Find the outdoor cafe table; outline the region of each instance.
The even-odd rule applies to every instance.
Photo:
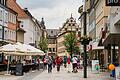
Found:
[[[35,70],[37,66],[34,64],[26,64],[25,66],[24,64],[22,70],[23,68],[23,72],[29,72],[31,70]],[[10,65],[10,71],[14,71],[14,73],[16,69],[16,65]]]

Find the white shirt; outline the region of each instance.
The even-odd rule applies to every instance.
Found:
[[[72,58],[73,63],[77,63],[77,58],[75,57]]]

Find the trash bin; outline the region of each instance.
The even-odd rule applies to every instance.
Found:
[[[16,63],[16,67],[15,74],[17,76],[22,76],[23,74],[23,64],[22,63],[18,63],[17,65]]]

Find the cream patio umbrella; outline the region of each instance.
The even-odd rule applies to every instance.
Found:
[[[42,51],[30,45],[23,44],[24,47],[27,47],[29,54],[27,55],[44,55],[46,54]]]
[[[16,49],[15,48],[12,44],[8,44],[0,47],[0,52],[15,52]]]
[[[0,47],[0,52],[5,53],[3,54],[7,54],[7,56],[9,56],[8,60],[7,69],[7,74],[5,75],[10,75],[9,72],[9,62],[10,55],[17,55],[15,54],[19,53],[19,55],[22,53],[17,52],[18,48],[17,50],[15,46],[11,44],[6,44],[8,45],[4,45]]]

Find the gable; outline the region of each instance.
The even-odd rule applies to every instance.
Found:
[[[7,6],[11,9],[17,12],[18,14],[18,18],[28,18],[28,16],[24,11],[16,2],[16,0],[7,0]]]

